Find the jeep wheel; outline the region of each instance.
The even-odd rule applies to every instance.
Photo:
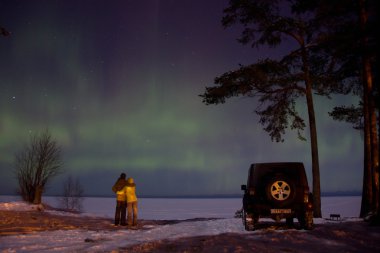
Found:
[[[305,229],[307,230],[311,230],[313,227],[313,212],[311,211],[307,211],[305,215]]]
[[[253,218],[252,215],[248,215],[243,209],[242,215],[242,219],[244,227],[246,231],[253,231],[255,228],[255,224],[257,223],[258,219]]]
[[[313,229],[313,212],[311,211],[306,211],[304,215],[298,218],[300,225],[301,229],[309,230]]]
[[[278,176],[268,181],[266,190],[268,199],[274,204],[283,205],[289,204],[294,198],[295,192],[295,188],[293,182],[282,176]]]

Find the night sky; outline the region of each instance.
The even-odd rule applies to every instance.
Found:
[[[10,32],[10,36],[0,38],[0,194],[13,194],[17,186],[12,169],[15,154],[29,141],[29,136],[48,129],[61,146],[65,172],[51,182],[46,194],[60,194],[64,179],[69,175],[78,178],[88,195],[112,195],[111,187],[122,171],[136,180],[138,194],[143,196],[240,194],[240,184],[245,184],[249,165],[254,162],[304,161],[311,186],[311,166],[310,143],[298,140],[296,133],[288,132],[283,143],[273,142],[258,122],[258,118],[254,113],[258,101],[251,98],[235,98],[222,105],[206,106],[198,95],[203,93],[206,86],[213,86],[214,78],[226,72],[267,57],[282,57],[290,43],[278,49],[254,49],[236,42],[242,27],[224,29],[220,21],[229,1],[213,0],[141,0],[137,1],[81,0],[0,0],[0,25]],[[363,145],[360,133],[347,124],[334,121],[326,113],[336,105],[351,104],[352,98],[342,97],[332,100],[315,97],[322,192],[349,191],[362,191]],[[306,119],[305,100],[301,99],[298,107]],[[304,133],[308,138],[308,128]]]

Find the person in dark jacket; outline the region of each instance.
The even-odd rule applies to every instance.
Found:
[[[125,192],[124,188],[127,184],[126,175],[125,173],[121,173],[120,177],[117,180],[114,185],[113,184],[112,190],[116,195],[116,203],[115,218],[114,223],[116,226],[119,225],[125,226],[126,224],[126,205],[127,201]]]

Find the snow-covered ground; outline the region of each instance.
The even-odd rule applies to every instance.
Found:
[[[100,231],[74,230],[64,230],[40,232],[24,235],[4,236],[0,237],[0,252],[110,252],[116,248],[155,240],[206,235],[215,235],[223,233],[260,233],[259,231],[249,232],[244,230],[241,220],[234,218],[235,211],[241,208],[241,199],[148,199],[140,198],[139,203],[139,218],[152,220],[156,219],[181,220],[196,218],[224,218],[215,220],[184,222],[167,225],[151,225],[149,229],[133,230]],[[339,213],[344,220],[358,220],[361,197],[323,197],[322,202],[322,211],[324,218],[328,218],[331,213]],[[115,200],[111,198],[86,198],[84,202],[84,213],[79,215],[84,217],[91,216],[113,217]],[[0,196],[0,210],[30,210],[34,206],[23,203],[11,196]],[[54,197],[45,197],[43,201],[53,206],[57,203]],[[315,219],[315,224],[329,222],[324,219]],[[300,233],[305,232],[300,229]]]

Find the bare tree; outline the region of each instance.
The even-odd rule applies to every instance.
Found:
[[[36,134],[31,137],[30,143],[25,146],[22,151],[21,151],[15,155],[15,159],[14,170],[18,180],[18,192],[24,200],[32,203],[39,204],[41,203],[41,198],[47,184],[52,178],[61,172],[61,151],[56,141],[52,139],[51,135],[47,129],[41,135]]]
[[[83,197],[84,190],[78,179],[74,179],[70,176],[68,176],[64,182],[63,185],[63,193],[61,198],[60,199],[60,203],[62,208],[66,210],[73,211],[82,211]]]

